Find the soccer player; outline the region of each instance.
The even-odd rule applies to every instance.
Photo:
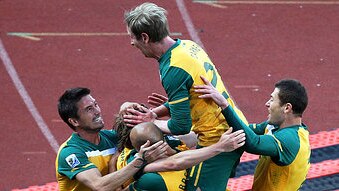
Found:
[[[198,136],[198,143],[197,148],[205,147],[216,143],[224,132],[228,130],[229,126],[221,113],[221,109],[214,103],[208,100],[198,99],[198,94],[194,93],[193,86],[204,83],[200,78],[201,75],[205,76],[223,95],[245,123],[247,123],[245,118],[232,99],[229,95],[214,65],[204,50],[197,44],[189,40],[174,39],[169,36],[169,28],[165,9],[152,3],[143,3],[130,11],[125,13],[125,21],[128,33],[131,39],[131,45],[137,48],[147,57],[152,58],[157,60],[162,84],[168,97],[168,101],[166,104],[153,109],[150,113],[143,113],[135,111],[132,115],[125,115],[126,121],[132,125],[147,121],[152,121],[165,133],[177,135],[188,134],[192,129]],[[188,175],[187,190],[196,190],[198,187],[202,190],[225,190],[228,180],[238,163],[243,151],[239,149],[232,152],[222,153],[197,165],[191,169]],[[160,120],[161,116],[170,114],[170,120]]]
[[[228,101],[220,94],[206,78],[202,77],[206,85],[195,86],[196,92],[201,93],[200,98],[208,99],[212,99],[223,109],[223,113],[228,123],[236,130],[243,129],[246,134],[246,143],[244,147],[247,152],[255,154],[261,155],[254,174],[254,181],[252,191],[292,191],[299,190],[306,178],[310,165],[310,158],[311,150],[309,140],[309,133],[307,127],[302,122],[302,115],[308,104],[308,97],[304,86],[299,81],[291,79],[287,79],[277,82],[269,100],[265,103],[269,113],[267,121],[259,124],[250,124],[249,126],[244,123],[229,105]]]
[[[163,135],[162,131],[152,123],[142,123],[132,128],[127,126],[123,120],[123,116],[126,112],[127,108],[133,108],[142,112],[144,105],[132,102],[126,102],[121,105],[119,113],[116,117],[113,128],[117,133],[119,138],[118,143],[118,149],[120,153],[117,158],[113,160],[111,165],[116,165],[117,170],[121,169],[133,160],[143,144],[149,139],[151,145],[163,140],[170,145],[166,150],[166,154],[169,156],[174,154],[180,151],[189,149],[178,139],[168,135]],[[145,173],[140,172],[131,179],[124,183],[123,188],[126,190],[150,190],[175,191],[184,190],[185,188],[186,170],[180,170],[182,171],[160,172]]]
[[[107,130],[103,130],[104,122],[101,114],[101,110],[96,100],[92,97],[88,88],[79,88],[67,89],[59,99],[58,104],[58,111],[60,116],[67,125],[74,131],[70,138],[61,145],[57,155],[55,164],[56,168],[56,175],[60,191],[67,191],[72,190],[76,191],[103,190],[113,190],[119,187],[132,176],[139,171],[141,167],[147,162],[151,162],[166,155],[164,148],[166,145],[161,141],[148,147],[149,142],[140,147],[138,156],[125,167],[118,171],[108,174],[109,162],[117,149],[116,147],[118,139],[115,131]]]
[[[150,190],[177,191],[185,189],[186,169],[202,161],[212,157],[221,152],[228,152],[241,147],[244,143],[244,135],[242,131],[235,132],[231,134],[231,129],[223,135],[219,142],[212,147],[206,147],[202,149],[196,149],[188,152],[184,144],[178,139],[169,135],[163,135],[162,131],[153,123],[149,122],[142,123],[130,128],[123,122],[122,115],[126,112],[127,108],[132,107],[139,111],[144,112],[141,105],[136,103],[126,102],[121,106],[121,110],[115,121],[114,127],[119,136],[119,145],[118,147],[121,152],[117,160],[117,169],[120,169],[133,159],[134,155],[147,140],[150,140],[151,144],[164,139],[171,147],[168,147],[167,151],[167,155],[171,157],[155,161],[156,164],[152,164],[147,165],[145,174],[139,173],[135,181],[131,180],[124,184],[125,188],[129,184],[129,190]],[[174,154],[178,152],[181,154]],[[195,135],[191,135],[195,138]]]

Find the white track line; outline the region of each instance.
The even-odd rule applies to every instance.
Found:
[[[41,116],[39,113],[32,100],[25,88],[18,75],[9,57],[1,40],[0,38],[0,57],[7,71],[17,90],[25,104],[27,108],[33,117],[39,128],[45,137],[48,141],[50,145],[56,153],[57,153],[59,146],[59,145]]]
[[[179,10],[183,19],[190,36],[191,36],[191,39],[204,49],[206,51],[202,42],[200,39],[196,30],[189,15],[183,0],[176,0],[176,3]]]

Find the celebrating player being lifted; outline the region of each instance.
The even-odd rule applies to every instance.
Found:
[[[204,84],[200,77],[201,75],[206,77],[228,101],[246,125],[247,122],[241,111],[237,108],[234,102],[229,95],[214,65],[204,50],[197,44],[189,40],[173,39],[169,36],[169,28],[165,9],[152,3],[145,3],[125,13],[125,21],[131,40],[131,45],[137,48],[147,57],[156,59],[160,70],[161,82],[165,90],[168,97],[168,103],[153,109],[152,112],[145,113],[129,110],[134,115],[126,115],[124,120],[132,126],[141,122],[150,121],[154,122],[163,132],[176,135],[186,134],[193,130],[198,136],[198,143],[197,148],[204,147],[215,144],[223,133],[229,129],[229,127],[218,106],[210,100],[199,99],[198,94],[194,92],[193,86]],[[195,190],[199,187],[202,190],[225,190],[228,180],[238,163],[243,152],[240,148],[234,151],[227,153],[222,153],[193,167],[189,173],[187,185],[187,190]],[[170,114],[170,120],[160,120],[159,118]]]

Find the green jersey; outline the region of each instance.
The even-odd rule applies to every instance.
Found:
[[[93,168],[97,168],[103,176],[104,175],[108,174],[108,164],[113,155],[117,149],[116,145],[118,140],[116,132],[111,130],[101,130],[99,133],[100,139],[100,143],[97,145],[91,143],[86,140],[81,138],[77,133],[73,133],[69,139],[60,146],[57,156],[56,161],[56,173],[57,179],[59,186],[59,191],[68,191],[72,190],[85,191],[90,190],[90,189],[75,179],[76,175],[81,172]]]
[[[203,147],[211,145],[217,142],[221,136],[229,127],[219,108],[213,101],[199,98],[199,93],[194,92],[194,86],[204,84],[200,76],[206,77],[213,85],[228,101],[244,122],[248,123],[242,113],[236,106],[234,101],[227,91],[219,74],[206,52],[193,41],[177,39],[175,44],[163,54],[159,60],[159,66],[161,82],[168,97],[168,103],[166,105],[169,109],[171,117],[167,124],[172,134],[186,134],[191,130],[198,134],[198,143],[199,147]],[[202,190],[225,190],[228,179],[238,162],[242,153],[241,149],[227,154],[222,153],[195,166],[190,170],[188,180],[186,186],[186,190],[195,190],[199,187]]]
[[[124,188],[128,186],[130,191],[183,191],[185,188],[186,174],[186,170],[182,170],[180,171],[156,172],[150,173],[150,172],[142,174],[141,176],[135,179],[131,179],[126,182],[123,186]],[[117,161],[117,171],[125,166],[130,162],[133,161],[137,152],[135,149],[132,150],[125,148],[120,154]],[[184,148],[189,149],[178,139],[168,135],[164,137],[165,141],[169,144],[170,147],[178,151],[182,150]]]
[[[281,191],[279,190],[293,191],[298,190],[306,179],[306,176],[310,167],[310,160],[311,150],[309,140],[309,133],[306,126],[304,124],[281,128],[270,125],[266,122],[259,124],[252,124],[249,126],[241,122],[236,114],[231,107],[227,107],[223,112],[224,115],[229,124],[236,130],[242,129],[245,131],[246,137],[245,151],[253,154],[257,154],[261,155],[254,174],[254,181],[252,190],[269,191]]]

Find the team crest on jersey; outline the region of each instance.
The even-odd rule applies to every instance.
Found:
[[[80,162],[76,156],[75,154],[72,154],[70,155],[65,159],[68,165],[72,168],[73,168],[80,164]]]

